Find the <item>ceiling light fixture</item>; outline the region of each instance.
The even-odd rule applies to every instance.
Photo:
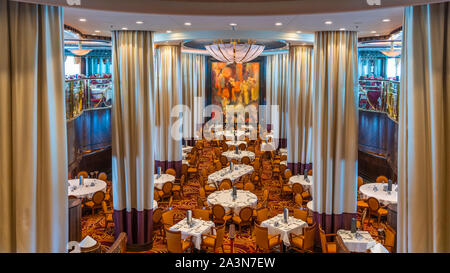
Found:
[[[341,31],[345,31],[347,29],[343,28],[338,29]]]
[[[284,25],[280,22],[276,22],[275,25],[277,26],[281,26]]]
[[[136,24],[143,24],[145,22],[141,21],[136,21]]]
[[[303,32],[301,31],[296,31],[297,34],[301,34]]]
[[[88,21],[84,18],[80,18],[79,21],[81,22],[85,22]]]
[[[385,18],[387,19],[383,19],[382,22],[390,22],[392,20]]]
[[[172,31],[171,30],[167,30],[166,33],[172,33]]]
[[[390,57],[396,57],[400,55],[401,53],[401,51],[399,50],[394,50],[394,42],[391,42],[391,46],[389,51],[381,51],[385,56]]]
[[[372,35],[373,34],[377,33],[377,31],[371,31]]]
[[[229,25],[233,27],[238,25],[235,23],[230,23]]]
[[[185,22],[184,25],[187,26],[191,26],[191,22]]]
[[[324,23],[328,25],[330,25],[334,22],[330,21],[325,21]]]
[[[83,50],[81,41],[79,41],[79,45],[78,49],[72,49],[70,50],[73,54],[78,56],[82,56],[86,55],[92,51],[92,49],[84,49]]]
[[[100,30],[95,30],[96,33],[100,33]]]
[[[124,27],[122,27],[122,30],[128,30],[128,28]]]

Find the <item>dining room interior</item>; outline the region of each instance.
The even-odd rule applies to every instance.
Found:
[[[450,3],[442,0],[382,1],[350,0],[336,1],[264,0],[242,1],[82,0],[0,0],[0,252],[155,253],[450,253]]]

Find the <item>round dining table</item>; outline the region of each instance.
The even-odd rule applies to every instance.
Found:
[[[237,160],[239,163],[243,157],[249,157],[251,161],[254,161],[255,159],[255,153],[248,151],[239,151],[238,155],[235,150],[231,151],[227,151],[222,153],[223,156],[227,157],[228,161]]]
[[[89,178],[85,178],[83,182],[83,185],[79,185],[79,179],[74,179],[68,180],[68,195],[71,196],[75,196],[78,198],[92,198],[95,192],[100,191],[106,192],[106,190],[107,184],[102,180]]]
[[[237,141],[231,140],[233,141],[226,141],[225,143],[229,146],[234,146],[234,147],[238,146],[242,144],[245,144],[247,147],[247,143],[244,141]]]
[[[272,151],[276,150],[274,145],[272,143],[268,143],[265,142],[261,143],[261,151]]]
[[[237,198],[234,200],[232,196],[232,189],[229,190],[215,191],[208,196],[207,201],[208,205],[212,206],[218,204],[222,205],[225,209],[227,213],[231,210],[233,210],[235,216],[238,216],[241,209],[245,207],[249,207],[256,208],[258,200],[256,195],[249,191],[237,190]]]
[[[158,179],[158,175],[156,174],[154,174],[154,187],[160,190],[162,190],[163,185],[167,182],[172,182],[172,184],[175,180],[175,176],[168,174],[161,174],[161,175]]]
[[[298,183],[302,185],[304,191],[308,191],[311,192],[311,188],[313,184],[313,178],[312,176],[308,176],[308,180],[310,181],[305,180],[304,175],[294,175],[296,176],[291,176],[289,180],[289,184],[292,185],[296,183]]]
[[[307,204],[307,208],[311,211],[315,211],[313,209],[313,201],[309,201]]]
[[[371,197],[373,197],[377,199],[382,205],[397,204],[398,190],[398,186],[395,184],[392,185],[392,191],[387,191],[388,184],[386,183],[369,183],[362,185],[359,189],[360,193],[361,193],[363,198],[365,199]]]

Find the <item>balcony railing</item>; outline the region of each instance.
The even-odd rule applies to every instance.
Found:
[[[399,82],[390,80],[368,80],[364,79],[359,81],[359,109],[362,110],[380,112],[386,113],[393,121],[398,121],[398,106]]]
[[[94,78],[72,79],[66,80],[65,84],[66,104],[66,118],[71,119],[77,117],[84,111],[98,108],[109,107],[111,106],[111,102],[113,89],[112,78]]]

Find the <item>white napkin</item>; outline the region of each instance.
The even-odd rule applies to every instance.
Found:
[[[88,235],[88,236],[85,237],[80,243],[80,247],[84,248],[88,248],[92,247],[96,245],[97,241]]]

